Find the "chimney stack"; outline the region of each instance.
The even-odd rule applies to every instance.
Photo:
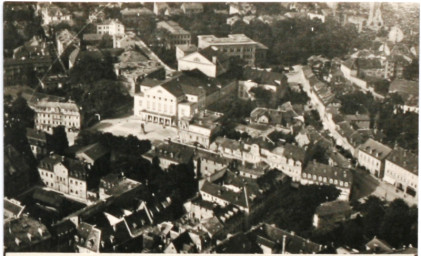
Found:
[[[216,56],[212,56],[212,63],[215,64],[217,63],[217,57]]]

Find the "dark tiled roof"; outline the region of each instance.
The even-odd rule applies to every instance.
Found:
[[[390,153],[392,150],[392,149],[385,145],[370,138],[363,144],[358,149],[372,156],[382,160],[386,158]]]
[[[63,163],[64,166],[68,169],[69,173],[69,177],[76,178],[82,180],[86,180],[87,176],[87,172],[82,162],[81,161],[68,158],[66,158]]]
[[[100,143],[95,143],[90,145],[89,145],[77,151],[76,154],[86,154],[87,156],[95,161],[99,159],[105,155],[109,152],[109,149],[108,149]]]
[[[341,187],[340,183],[334,185],[340,187],[350,188],[352,183],[352,173],[347,169],[335,166],[331,166],[319,163],[313,161],[308,163],[307,167],[303,170],[302,175],[306,174],[308,180],[313,179],[313,175],[316,175],[316,181],[328,185],[333,185],[334,183],[333,181],[336,180],[344,182]],[[320,181],[319,178],[320,177],[326,178],[326,181]],[[349,182],[346,187],[345,182]],[[329,182],[331,178],[333,182]]]
[[[251,237],[260,237],[270,241],[279,245],[277,248],[280,249],[282,248],[283,238],[285,235],[285,252],[292,254],[304,253],[305,254],[311,254],[321,252],[322,246],[302,237],[267,224],[263,224],[251,231]],[[281,254],[281,251],[276,252]],[[263,239],[259,239],[260,242]]]
[[[47,140],[46,133],[42,131],[30,128],[26,128],[26,135],[28,139],[31,139],[46,142]]]
[[[417,155],[410,152],[409,151],[399,147],[395,148],[397,149],[393,149],[389,155],[386,160],[387,160],[411,172],[417,175],[418,175],[418,157]]]
[[[51,171],[55,170],[54,169],[54,165],[55,165],[62,162],[64,159],[64,157],[56,154],[53,154],[42,159],[39,164],[38,167],[39,168],[45,169]]]
[[[5,212],[6,210],[12,213],[13,215],[18,216],[24,208],[24,206],[16,204],[9,200],[5,198],[4,201],[4,208]]]
[[[33,195],[33,199],[39,201],[48,205],[56,208],[57,209],[61,209],[63,206],[65,199],[62,195],[56,192],[50,191],[46,191],[41,189],[37,189],[34,193]]]
[[[153,156],[161,157],[173,160],[180,163],[187,163],[193,158],[194,154],[194,150],[191,148],[180,144],[172,143],[160,143],[162,144],[156,146],[155,149],[152,150],[145,154]]]

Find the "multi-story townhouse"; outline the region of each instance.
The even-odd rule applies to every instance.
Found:
[[[396,147],[398,148],[393,149],[385,161],[385,167],[384,176],[383,180],[394,185],[398,189],[414,197],[417,197],[418,175],[418,156],[402,148]]]
[[[166,44],[165,46],[170,49],[171,47],[171,49],[175,48],[176,45],[190,45],[191,43],[191,34],[180,26],[179,24],[173,21],[161,21],[157,23],[157,28],[163,29],[167,31],[168,35],[165,36]]]
[[[124,35],[125,31],[125,27],[124,26],[121,22],[117,20],[110,19],[97,24],[96,29],[97,27],[97,34],[102,34],[100,35],[107,34],[113,36],[120,36]]]
[[[179,138],[181,143],[199,145],[208,149],[210,145],[214,136],[219,130],[220,126],[217,121],[222,115],[221,113],[211,112],[205,110],[193,115],[194,116],[190,118],[184,117],[179,120],[178,131]]]
[[[216,47],[220,51],[231,57],[237,57],[245,61],[247,65],[253,66],[264,61],[266,57],[266,52],[268,48],[262,44],[253,40],[249,38],[243,34],[231,34],[227,37],[223,37],[219,38],[213,35],[198,35],[198,48],[203,49],[212,46]]]
[[[185,14],[189,15],[203,13],[204,10],[203,5],[202,3],[196,2],[192,2],[188,3],[183,3],[180,8]]]
[[[35,114],[35,125],[36,129],[44,131],[50,134],[52,134],[54,127],[60,126],[64,126],[67,132],[78,132],[81,128],[81,124],[82,120],[80,112],[78,107],[75,103],[69,102],[54,102],[45,100],[41,100],[35,104],[34,108]]]
[[[159,159],[159,165],[162,170],[166,170],[172,165],[184,164],[188,164],[192,163],[194,165],[193,160],[194,162],[194,148],[188,147],[188,146],[176,143],[171,143],[173,142],[167,143],[164,142],[155,146],[149,151],[142,156],[153,164],[155,158]]]
[[[54,154],[45,158],[41,160],[38,166],[38,171],[42,181],[47,187],[55,190],[55,191],[81,198],[82,199],[87,199],[87,194],[88,186],[87,181],[89,173],[85,168],[82,162],[62,156]]]
[[[292,178],[292,181],[297,182],[301,180],[302,167],[304,164],[305,154],[305,150],[300,147],[290,144],[286,144],[282,146],[274,148],[267,156],[265,160],[271,168],[275,168],[281,171],[287,175]]]
[[[370,171],[371,174],[378,178],[382,179],[384,175],[385,160],[392,150],[392,149],[385,145],[370,138],[363,144],[359,147],[358,154],[358,164],[363,167]]]
[[[196,166],[195,165],[196,173],[197,173],[199,177],[207,177],[224,168],[228,167],[230,161],[216,153],[209,151],[201,149],[197,149],[195,156],[195,160],[194,162]]]
[[[340,190],[340,194],[337,200],[343,200],[348,201],[350,195],[353,181],[353,177],[351,171],[347,169],[335,166],[331,166],[319,163],[313,161],[308,163],[306,168],[302,171],[301,182],[302,185],[314,184],[321,185],[333,185]]]

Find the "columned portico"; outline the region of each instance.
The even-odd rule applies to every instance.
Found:
[[[154,123],[163,125],[168,126],[176,126],[176,120],[175,116],[171,116],[161,115],[157,113],[153,113],[145,111],[142,111],[141,114],[141,120],[146,122],[149,123]]]

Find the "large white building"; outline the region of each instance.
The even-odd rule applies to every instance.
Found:
[[[102,34],[100,35],[107,34],[113,36],[120,36],[124,35],[125,31],[125,27],[124,26],[120,21],[110,19],[98,24],[97,25],[97,34]]]
[[[178,121],[184,118],[191,118],[198,110],[202,110],[207,106],[235,92],[237,83],[232,79],[211,79],[202,74],[192,73],[187,72],[182,74],[176,75],[164,81],[146,78],[140,84],[140,92],[135,94],[134,99],[134,115],[138,116],[142,121],[157,123],[168,126],[179,126]]]
[[[410,195],[417,198],[418,174],[418,156],[404,149],[400,148],[395,148],[389,155],[386,159],[385,164],[385,169],[384,176],[383,180],[389,183],[394,185],[397,189],[401,190]]]
[[[203,49],[211,46],[215,47],[220,51],[231,57],[237,57],[245,61],[248,65],[253,66],[257,63],[263,62],[266,57],[266,52],[268,48],[264,45],[251,39],[243,34],[231,34],[226,37],[221,37],[219,38],[213,35],[198,35],[198,48]]]
[[[383,178],[384,174],[385,160],[392,150],[392,149],[385,145],[370,138],[363,144],[359,147],[358,154],[358,164],[364,167],[369,170],[372,175],[379,178]]]
[[[199,50],[178,59],[178,70],[181,71],[198,69],[207,76],[215,78],[219,75],[228,71],[229,67],[229,60],[228,56],[220,52],[217,48],[213,47],[207,47],[207,48]]]
[[[35,125],[36,129],[44,131],[50,134],[54,133],[53,132],[53,128],[59,126],[64,126],[67,132],[76,132],[80,131],[81,127],[81,115],[78,107],[75,103],[69,102],[57,102],[47,101],[41,100],[35,104],[33,108],[35,112]]]

